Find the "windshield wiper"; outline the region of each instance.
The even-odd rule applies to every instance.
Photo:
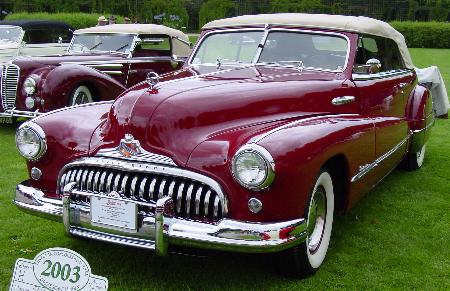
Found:
[[[99,42],[99,43],[88,49],[91,50],[92,50],[96,48],[102,44],[103,44],[103,42]]]
[[[123,49],[129,45],[128,43],[124,45],[115,50],[116,51],[121,51],[119,50]]]

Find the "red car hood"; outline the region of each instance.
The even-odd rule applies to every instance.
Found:
[[[168,80],[174,77],[187,77],[159,83],[157,90],[149,91],[147,84],[140,84],[117,99],[111,109],[109,120],[102,128],[99,138],[91,147],[94,152],[101,147],[116,146],[126,133],[131,134],[149,151],[162,153],[171,157],[180,164],[185,164],[191,152],[202,142],[222,133],[262,124],[269,126],[272,122],[307,116],[329,113],[322,104],[326,99],[329,105],[332,97],[345,80],[341,74],[327,72],[307,71],[301,72],[295,69],[257,66],[229,69],[216,72],[215,68],[189,68],[166,75],[163,80]],[[214,71],[212,74],[196,75],[206,71]]]

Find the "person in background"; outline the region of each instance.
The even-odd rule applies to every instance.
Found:
[[[109,20],[109,24],[116,24],[116,17],[113,15],[112,15],[107,19]]]
[[[124,23],[127,24],[131,24],[131,19],[129,17],[125,17],[124,19]]]
[[[98,22],[96,26],[104,26],[108,24],[108,20],[104,17],[106,16],[101,16],[98,18]]]

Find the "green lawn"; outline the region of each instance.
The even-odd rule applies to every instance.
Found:
[[[14,145],[14,128],[2,126],[0,132],[0,290],[7,288],[11,278],[16,258],[33,258],[38,252],[51,247],[61,247],[73,249],[83,255],[91,265],[94,274],[107,276],[111,290],[154,290],[250,289],[254,290],[279,289],[285,290],[348,289],[385,289],[450,290],[450,160],[449,141],[450,121],[437,120],[428,148],[425,163],[421,170],[414,172],[396,170],[383,182],[345,215],[336,217],[329,253],[320,271],[312,277],[302,280],[287,279],[274,272],[271,256],[220,254],[205,258],[188,257],[177,255],[161,258],[147,251],[98,242],[65,237],[62,224],[38,218],[22,213],[12,205],[15,185],[27,177],[23,160],[17,154]],[[450,87],[450,50],[411,49],[413,58],[417,66],[439,65],[446,79],[448,89]]]

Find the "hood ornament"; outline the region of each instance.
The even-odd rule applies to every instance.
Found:
[[[121,140],[118,149],[119,151],[123,156],[129,158],[127,157],[137,156],[142,153],[141,147],[139,141],[135,140],[133,136],[130,134],[125,134],[125,138]]]
[[[154,90],[156,86],[159,82],[160,76],[155,72],[149,72],[147,75],[146,79],[146,83],[149,85],[149,89],[152,90]]]

